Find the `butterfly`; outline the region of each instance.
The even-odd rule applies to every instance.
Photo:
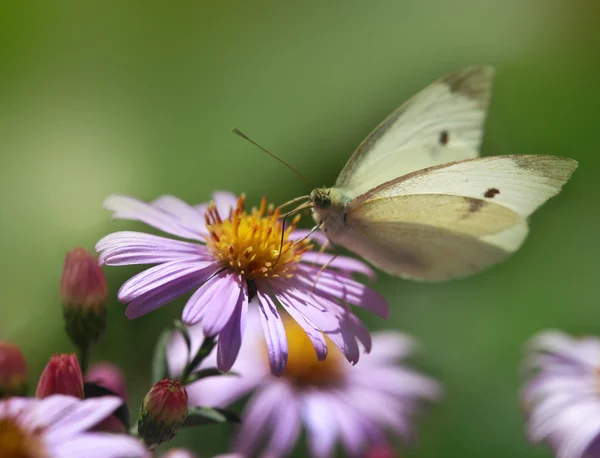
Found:
[[[384,271],[400,277],[426,281],[440,281],[472,275],[506,259],[521,246],[528,232],[527,217],[561,189],[579,164],[573,159],[548,155],[505,155],[479,158],[479,149],[490,98],[494,69],[485,65],[464,69],[446,76],[433,83],[410,99],[388,117],[362,142],[346,164],[333,187],[313,189],[309,201],[315,221],[330,241],[357,254]]]

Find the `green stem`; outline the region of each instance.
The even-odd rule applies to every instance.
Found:
[[[79,349],[79,361],[82,373],[83,374],[85,374],[87,370],[89,361],[90,348],[89,344],[85,346],[80,346]]]

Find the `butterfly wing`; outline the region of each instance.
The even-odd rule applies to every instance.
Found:
[[[578,165],[574,159],[543,155],[501,156],[480,158],[432,167],[388,182],[358,197],[348,205],[346,217],[347,228],[336,242],[359,254],[387,272],[403,277],[431,281],[438,281],[470,275],[503,260],[520,247],[528,232],[527,217],[547,200],[558,193]]]
[[[348,195],[356,196],[387,181],[420,169],[449,162],[478,157],[485,117],[489,102],[494,71],[491,67],[480,66],[468,68],[446,76],[432,84],[417,94],[389,116],[364,140],[348,161],[337,180],[336,187],[343,188]]]

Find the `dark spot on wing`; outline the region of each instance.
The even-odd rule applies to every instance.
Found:
[[[440,133],[440,135],[439,140],[440,144],[446,146],[449,140],[449,133],[445,130]]]
[[[500,191],[496,188],[490,188],[484,193],[484,197],[489,198],[494,198],[495,196],[496,195],[500,193]]]
[[[474,213],[481,210],[487,203],[483,200],[469,197],[465,197],[465,199],[469,204],[469,210],[468,208],[469,213]],[[469,215],[465,215],[465,217],[467,216]]]

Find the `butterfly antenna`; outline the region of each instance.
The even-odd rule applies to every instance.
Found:
[[[251,139],[246,135],[236,128],[232,128],[232,132],[235,134],[251,143],[278,161],[283,164],[299,176],[305,181],[310,184],[314,189],[316,186],[302,174],[290,165],[277,156],[266,149]]]

